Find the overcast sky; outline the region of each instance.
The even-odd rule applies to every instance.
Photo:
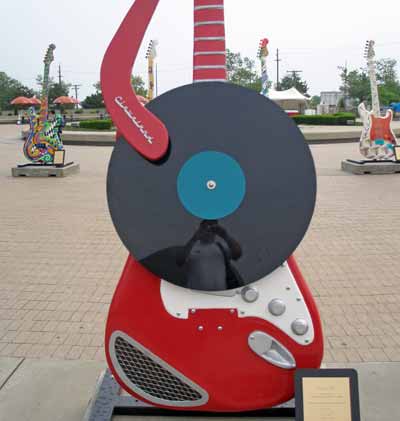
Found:
[[[400,5],[398,0],[388,0],[384,2],[340,0],[330,2],[319,0],[294,1],[250,0],[225,0],[227,35],[227,47],[252,58],[256,56],[259,40],[264,37],[270,38],[269,75],[275,81],[276,75],[275,51],[278,47],[281,52],[281,76],[288,70],[303,70],[302,76],[308,81],[311,94],[318,94],[322,90],[337,90],[339,86],[337,66],[347,63],[351,69],[364,65],[363,50],[366,39],[375,39],[377,58],[392,57],[400,61]],[[81,99],[94,91],[92,85],[98,80],[102,57],[107,46],[133,1],[129,0],[13,0],[0,0],[0,70],[30,86],[35,88],[35,76],[43,71],[42,60],[47,47],[51,43],[55,43],[57,48],[51,74],[56,77],[57,65],[61,64],[63,77],[68,82],[82,85],[79,95]],[[192,73],[193,0],[161,0],[156,14],[147,32],[140,57],[133,72],[146,77],[146,62],[144,57],[149,39],[158,38],[159,93],[190,82]]]

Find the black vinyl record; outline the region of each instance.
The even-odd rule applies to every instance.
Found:
[[[201,290],[214,290],[229,289],[256,281],[266,276],[284,262],[296,249],[306,232],[313,214],[316,196],[316,176],[312,156],[302,134],[290,117],[270,100],[250,90],[229,84],[206,82],[182,87],[171,91],[153,100],[147,107],[167,126],[170,137],[170,146],[167,156],[155,163],[144,159],[122,138],[118,139],[110,162],[107,185],[109,206],[113,222],[121,239],[131,254],[152,272],[161,278],[179,285]],[[225,277],[225,286],[220,280]]]

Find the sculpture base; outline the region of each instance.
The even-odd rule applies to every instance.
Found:
[[[15,177],[66,177],[70,175],[75,174],[80,172],[80,167],[79,163],[72,162],[61,166],[52,165],[44,164],[37,164],[31,163],[29,164],[19,165],[16,167],[12,168],[12,176]]]
[[[384,174],[391,174],[400,173],[400,162],[392,161],[388,160],[382,161],[363,161],[349,160],[350,159],[342,161],[341,167],[343,171],[358,175],[371,174],[379,175]]]
[[[90,402],[84,417],[84,421],[111,421],[113,417],[117,415],[132,416],[165,416],[182,417],[186,418],[191,417],[200,417],[209,418],[225,416],[232,417],[255,417],[259,418],[263,417],[274,418],[295,418],[294,400],[279,407],[263,410],[241,413],[211,413],[187,411],[176,411],[158,408],[142,402],[130,396],[121,394],[121,389],[107,368],[101,375],[98,381],[94,395]]]

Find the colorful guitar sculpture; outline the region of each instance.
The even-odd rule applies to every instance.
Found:
[[[54,159],[54,152],[63,149],[63,145],[58,131],[59,125],[58,121],[52,122],[48,121],[48,104],[49,78],[50,66],[54,59],[53,53],[56,47],[52,43],[48,48],[45,56],[44,63],[45,64],[41,100],[41,106],[39,116],[35,116],[33,111],[30,112],[30,130],[24,145],[23,151],[26,158],[32,162],[46,164],[51,164]]]
[[[179,410],[224,411],[238,412],[270,407],[290,400],[294,393],[294,372],[296,368],[319,368],[323,355],[323,339],[320,319],[316,305],[295,261],[291,254],[301,240],[312,216],[315,200],[315,172],[310,153],[299,130],[278,107],[257,93],[226,83],[224,0],[195,0],[194,84],[179,88],[157,98],[145,108],[139,103],[130,85],[130,75],[143,38],[159,0],[136,0],[113,39],[104,58],[101,75],[103,94],[109,112],[120,133],[110,164],[107,187],[110,212],[119,235],[131,253],[112,301],[106,329],[105,347],[108,364],[117,381],[128,393],[152,405]],[[190,229],[213,212],[224,228],[215,221],[203,221],[198,229],[213,229],[226,239],[228,230],[240,238],[243,254],[234,265],[229,263],[230,271],[236,273],[237,287],[221,291],[188,289],[185,274],[177,258],[182,240],[189,237]],[[293,134],[293,153],[288,154],[282,191],[269,181],[281,164],[267,160],[268,147],[265,137],[269,126],[274,137],[272,144],[284,145]],[[206,270],[218,265],[218,257],[223,256],[227,265],[230,258],[221,239],[216,247],[205,250],[211,253]],[[196,260],[206,247],[195,249],[204,241],[196,235],[184,248]],[[305,215],[299,219],[301,226],[291,226],[291,217],[277,222],[272,218],[286,212]],[[220,204],[217,199],[221,188],[234,179],[239,182],[233,188]],[[203,185],[191,184],[192,169],[196,178],[201,171],[211,178]],[[264,115],[264,110],[271,113],[271,122],[265,117],[258,132],[253,130],[259,114]],[[193,165],[206,156],[211,158],[210,164]],[[201,196],[207,202],[213,194],[214,199],[203,210]],[[273,123],[282,122],[280,130],[273,134]],[[244,217],[262,213],[261,226],[255,217]],[[279,235],[286,237],[280,253]],[[256,163],[264,156],[265,169]],[[252,198],[260,201],[259,208],[253,206]],[[263,191],[265,179],[271,192]],[[284,191],[294,192],[289,201]],[[269,209],[270,220],[262,210]],[[192,187],[185,193],[185,184]],[[248,145],[242,143],[248,135]]]
[[[262,83],[262,87],[261,94],[265,96],[269,95],[268,94],[268,87],[269,79],[268,81],[267,62],[267,58],[269,55],[268,47],[269,41],[266,37],[260,41],[260,42],[258,54],[258,58],[259,58],[261,63]]]
[[[391,123],[393,119],[393,111],[389,109],[384,117],[381,116],[378,88],[376,75],[375,54],[374,46],[375,42],[371,40],[367,42],[366,49],[366,55],[371,85],[372,103],[372,112],[368,111],[363,102],[359,105],[358,110],[364,126],[361,137],[360,144],[360,151],[362,155],[371,160],[384,160],[393,159],[394,153],[394,146],[399,144],[391,128]]]

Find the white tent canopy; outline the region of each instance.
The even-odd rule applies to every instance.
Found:
[[[287,90],[283,91],[270,90],[268,97],[288,113],[297,113],[304,114],[307,107],[308,98],[299,92],[296,88],[293,87]]]
[[[302,101],[307,102],[309,99],[298,91],[296,88],[293,87],[287,90],[283,91],[281,91],[271,90],[268,95],[269,98],[274,101],[292,101],[290,100],[298,101]]]

